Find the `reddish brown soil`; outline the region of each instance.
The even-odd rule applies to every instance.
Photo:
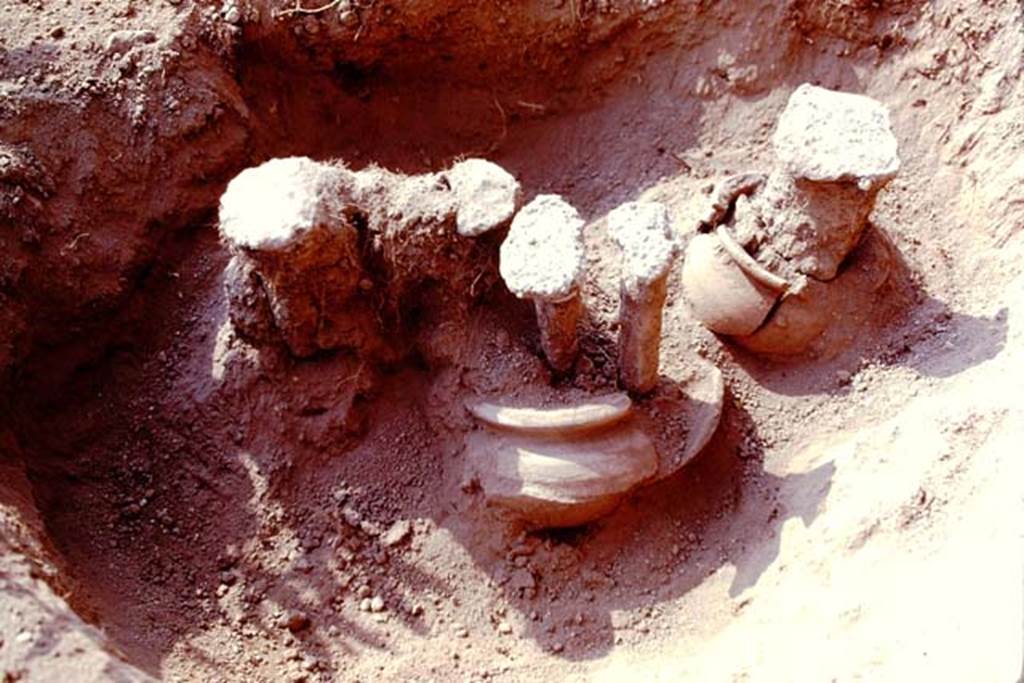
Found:
[[[8,3],[0,14],[0,318],[2,521],[0,668],[10,680],[103,680],[147,674],[172,680],[696,679],[701,680],[1010,680],[1020,672],[1019,457],[1022,286],[1024,10],[1012,3],[551,2],[513,12],[488,3],[377,3],[357,11],[358,23],[337,25],[336,15],[231,24],[219,4]],[[675,476],[641,491],[607,519],[572,532],[525,533],[487,510],[463,478],[464,399],[581,394],[613,386],[617,263],[602,217],[618,203],[643,196],[667,202],[684,232],[719,176],[771,166],[770,132],[789,92],[802,81],[872,95],[890,107],[905,166],[878,202],[873,239],[890,239],[901,258],[897,273],[879,294],[853,294],[817,357],[761,359],[713,336],[691,320],[674,272],[664,326],[662,384],[640,407],[662,451],[685,440],[680,384],[700,356],[722,367],[728,386],[722,426],[707,450]],[[340,352],[302,361],[240,343],[228,327],[220,277],[227,258],[210,220],[217,196],[234,171],[288,153],[415,171],[441,168],[458,156],[486,155],[515,173],[529,196],[560,192],[585,215],[590,264],[582,358],[573,378],[553,381],[540,359],[532,309],[497,286],[468,312],[422,297],[414,358],[391,367],[369,367]],[[122,48],[125,30],[150,30]],[[51,590],[98,630],[88,631]]]

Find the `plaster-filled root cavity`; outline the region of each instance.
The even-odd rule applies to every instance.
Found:
[[[608,215],[609,232],[623,253],[623,274],[620,282],[619,303],[619,376],[621,384],[630,391],[640,394],[650,392],[656,385],[659,374],[659,350],[661,339],[663,309],[667,295],[668,276],[674,259],[676,248],[670,226],[670,216],[665,206],[652,202],[630,202],[619,207]]]
[[[557,195],[540,195],[528,204],[514,219],[507,238],[500,248],[500,274],[509,290],[517,296],[534,302],[543,350],[550,366],[559,373],[572,369],[578,350],[577,325],[583,310],[579,292],[585,269],[583,233],[584,222],[577,211]]]
[[[760,352],[790,354],[804,352],[827,328],[836,312],[831,304],[852,279],[839,277],[863,239],[878,192],[894,177],[901,165],[886,106],[865,96],[836,92],[805,83],[794,91],[777,124],[773,144],[778,166],[767,176],[737,176],[724,183],[707,226],[715,231],[698,235],[690,242],[683,274],[685,292],[696,317],[709,328]],[[846,297],[870,296],[877,287],[862,293],[845,292]],[[889,275],[888,259],[882,259],[878,272]]]
[[[470,158],[441,173],[402,175],[374,167],[356,173],[340,162],[320,162],[298,157],[274,160],[243,172],[229,184],[220,204],[220,232],[233,257],[224,274],[231,321],[240,335],[255,344],[283,343],[291,353],[302,358],[320,351],[343,348],[386,361],[403,352],[390,335],[399,325],[401,307],[412,290],[427,283],[438,285],[455,298],[472,299],[474,284],[484,276],[492,260],[481,251],[476,238],[507,223],[515,210],[519,193],[518,181],[494,163]]]

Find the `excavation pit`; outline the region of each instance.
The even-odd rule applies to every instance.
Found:
[[[271,2],[89,5],[5,6],[0,37],[0,304],[0,417],[1,671],[23,679],[192,681],[717,678],[784,680],[876,677],[998,680],[1019,674],[1019,576],[1005,555],[1017,539],[1004,514],[1016,501],[1014,371],[1020,364],[1022,176],[1011,144],[1024,96],[1013,68],[1024,38],[1015,7],[960,9],[953,3],[733,3],[569,2],[515,9],[493,3],[338,3],[318,14]],[[716,336],[697,323],[682,292],[682,258],[668,271],[655,386],[634,397],[633,418],[657,453],[659,472],[587,525],[557,532],[524,528],[494,512],[467,472],[467,438],[484,430],[464,406],[482,401],[547,409],[618,391],[622,256],[607,217],[626,202],[661,202],[682,255],[704,217],[736,210],[714,202],[726,178],[773,168],[772,132],[790,96],[803,83],[870,96],[887,106],[905,165],[879,194],[865,236],[837,274],[858,284],[829,306],[845,313],[802,354],[780,361]],[[517,298],[503,283],[498,262],[507,227],[474,236],[471,250],[440,253],[436,272],[395,293],[388,286],[396,260],[366,243],[371,216],[350,215],[363,273],[347,285],[366,298],[366,326],[393,332],[377,355],[353,353],[347,344],[252,344],[234,331],[224,284],[232,253],[219,237],[216,206],[229,181],[245,169],[289,156],[343,162],[355,172],[440,175],[464,159],[492,160],[520,183],[522,203],[557,193],[582,216],[585,266],[571,369],[554,373],[546,361],[534,303]],[[985,584],[963,583],[965,557],[992,570]],[[713,405],[724,391],[720,423],[700,419]],[[878,277],[882,252],[892,255],[886,277]],[[405,218],[423,206],[412,191]],[[455,264],[473,264],[451,286]]]

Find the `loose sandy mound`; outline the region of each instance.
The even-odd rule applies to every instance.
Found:
[[[6,3],[0,9],[0,509],[0,669],[8,680],[564,680],[1017,680],[1021,673],[1022,614],[1020,452],[1024,228],[1024,11],[1016,2],[678,2],[569,0],[561,3],[337,2],[321,13],[274,16],[286,3]],[[676,475],[638,493],[610,517],[572,533],[522,533],[485,508],[463,475],[466,398],[593,394],[613,387],[618,258],[604,216],[625,200],[666,202],[684,239],[693,233],[717,178],[770,167],[773,126],[790,92],[803,82],[870,95],[889,106],[904,164],[873,213],[872,239],[890,241],[901,258],[895,276],[871,297],[852,297],[816,357],[764,360],[721,341],[694,323],[680,294],[678,264],[669,282],[659,387],[639,408],[659,450],[671,452],[686,441],[682,390],[700,356],[722,367],[729,389],[722,424],[708,449]],[[245,166],[289,154],[418,172],[442,169],[464,155],[491,158],[517,175],[527,200],[542,192],[563,194],[587,220],[588,310],[576,374],[550,387],[531,307],[489,281],[472,307],[456,306],[429,285],[403,312],[416,321],[409,360],[374,368],[340,352],[297,361],[282,351],[252,349],[230,331],[221,283],[228,255],[217,240],[211,212],[228,179]]]

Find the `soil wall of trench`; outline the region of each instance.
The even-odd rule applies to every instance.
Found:
[[[212,236],[216,199],[235,172],[269,158],[296,154],[413,172],[438,169],[465,155],[494,158],[516,173],[528,194],[562,192],[594,223],[618,203],[646,192],[684,217],[709,181],[726,173],[770,166],[770,127],[791,89],[803,81],[872,94],[892,107],[906,167],[881,200],[875,222],[887,228],[906,263],[890,309],[868,321],[870,339],[851,338],[830,358],[802,373],[737,354],[690,323],[681,304],[668,312],[667,330],[726,369],[736,407],[727,412],[721,443],[695,473],[729,491],[773,491],[759,508],[708,502],[680,511],[717,520],[773,509],[788,485],[795,509],[809,490],[765,474],[772,443],[814,438],[804,420],[814,410],[879,418],[913,398],[898,391],[900,367],[940,379],[1000,357],[1016,336],[1007,330],[1007,310],[1014,311],[1024,207],[1020,9],[1007,4],[934,2],[734,2],[616,0],[510,3],[417,1],[328,3],[322,12],[301,12],[288,2],[75,2],[60,5],[21,3],[0,8],[0,346],[0,601],[16,618],[3,621],[0,666],[31,681],[66,674],[77,680],[202,679],[211,672],[176,649],[170,636],[131,637],[143,622],[113,623],[112,612],[131,606],[102,593],[102,571],[78,566],[101,555],[76,544],[61,501],[118,456],[88,423],[102,424],[103,386],[135,393],[112,403],[118,417],[154,410],[144,382],[121,375],[126,366],[202,396],[215,390],[187,377],[193,357],[168,345],[180,333],[198,349],[215,343],[221,249]],[[367,399],[282,360],[263,375],[304,377],[301,390],[274,395],[286,407],[310,393],[344,406],[318,426],[290,422],[266,442],[327,440],[342,449],[376,435],[366,422],[391,419],[372,403],[396,380],[374,378]],[[658,650],[645,662],[610,658],[602,670],[581,665],[609,651],[597,629],[577,655],[562,654],[563,636],[533,635],[551,658],[530,671],[615,676],[620,667],[691,671]],[[217,418],[256,422],[281,412],[242,396],[267,390],[237,378]],[[500,290],[487,300],[480,328],[502,340],[494,316],[512,319],[504,333],[531,335],[529,316]],[[487,357],[453,360],[452,339],[441,334],[426,340],[428,363],[487,374]],[[851,376],[888,397],[874,407],[839,408]],[[127,459],[129,475],[98,483],[150,490],[150,474],[134,476],[149,455],[141,446]],[[296,663],[270,655],[228,668],[268,677]],[[613,545],[645,517],[627,513],[624,522],[597,532],[597,547]],[[288,487],[308,486],[317,460],[301,455]],[[1004,405],[987,408],[984,436],[1003,434]],[[413,672],[415,653],[404,653],[386,671],[394,677]],[[139,417],[155,450],[165,450],[170,439]],[[156,413],[191,420],[186,397]],[[320,651],[309,675],[340,676]],[[327,376],[355,376],[344,358],[333,358]],[[758,465],[721,460],[754,450]],[[510,387],[511,361],[490,386]],[[457,417],[441,412],[453,434],[466,427]],[[544,374],[528,363],[527,382],[545,383]],[[596,308],[610,317],[614,306],[596,293]],[[811,395],[822,396],[803,406],[782,397]],[[725,618],[708,597],[703,604],[720,624]],[[948,395],[948,387],[924,385],[925,394]],[[426,469],[410,476],[421,484],[435,476]],[[986,304],[1007,301],[1001,317]],[[117,542],[115,531],[88,540]],[[660,491],[644,500],[658,511]]]

